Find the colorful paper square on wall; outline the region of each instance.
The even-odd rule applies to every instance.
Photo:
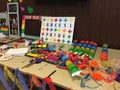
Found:
[[[70,44],[72,43],[74,30],[75,18],[76,17],[47,17],[43,16],[42,19],[41,31],[40,38],[44,40],[46,42],[53,42],[57,43]]]

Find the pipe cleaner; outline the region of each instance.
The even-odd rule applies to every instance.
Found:
[[[98,68],[99,66],[99,64],[97,60],[92,60],[89,62],[89,66],[93,67],[94,68]]]
[[[107,75],[105,76],[106,75],[102,75],[103,80],[104,80],[109,83],[110,82],[114,81],[116,77],[116,73],[115,70],[114,72],[112,68],[108,68],[104,71],[102,71],[100,72]]]
[[[86,87],[92,89],[97,88],[102,85],[99,83],[93,78],[92,77],[90,74],[88,74],[86,75],[82,78],[80,86],[83,88]],[[92,80],[94,80],[97,85],[98,83],[98,86],[90,87],[92,86],[88,86],[84,83],[88,80],[89,76]]]
[[[102,51],[100,57],[101,60],[108,60],[108,45],[107,44],[103,44],[102,49]]]
[[[108,60],[107,61],[103,61],[102,59],[101,64],[101,65],[107,68],[110,67],[110,68],[114,68],[115,66],[113,62]]]
[[[92,78],[93,78],[97,81],[101,81],[102,80],[102,76],[101,73],[96,72],[92,72],[91,74]]]

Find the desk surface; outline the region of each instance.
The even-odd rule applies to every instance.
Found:
[[[1,45],[6,44],[12,42],[13,42],[18,39],[20,38],[17,36],[6,36],[6,37],[1,39],[0,37],[0,43]]]
[[[1,65],[5,65],[13,69],[20,68],[21,73],[22,72],[28,74],[33,74],[40,78],[41,79],[46,77],[52,72],[55,70],[57,71],[51,76],[52,80],[55,84],[59,86],[67,89],[70,88],[74,90],[105,90],[109,89],[110,90],[114,90],[114,89],[112,84],[114,83],[110,83],[108,84],[103,81],[99,82],[102,84],[106,84],[105,85],[96,89],[81,88],[80,85],[81,78],[79,77],[72,78],[69,72],[69,71],[57,68],[55,65],[46,63],[47,62],[43,62],[39,64],[35,64],[27,68],[21,69],[21,67],[22,67],[28,64],[30,59],[30,57],[25,57],[27,56],[22,57],[18,56],[14,56],[13,59],[9,60],[10,61],[0,62]],[[120,60],[120,50],[110,49],[108,49],[108,58],[109,60],[113,60],[114,63],[118,63],[116,62],[119,58]],[[94,59],[99,61],[100,60],[99,56],[101,52],[101,48],[99,47],[98,46],[95,57]],[[90,80],[90,81],[86,83],[87,85],[96,86],[96,84],[92,81],[94,80]],[[18,46],[22,47],[24,46],[25,48],[24,43],[22,43]],[[68,46],[66,46],[64,47],[66,50]],[[7,51],[3,51],[2,53],[3,53]]]

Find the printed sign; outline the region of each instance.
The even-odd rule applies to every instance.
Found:
[[[53,42],[67,44],[71,44],[72,42],[74,29],[75,17],[44,17],[46,16],[42,17],[42,21],[41,30],[40,38],[47,42]]]

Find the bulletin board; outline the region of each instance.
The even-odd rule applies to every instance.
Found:
[[[75,21],[75,17],[51,17],[43,16],[42,19],[41,31],[40,36],[41,39],[47,42],[64,43],[62,44],[71,44],[73,39],[74,27]]]

